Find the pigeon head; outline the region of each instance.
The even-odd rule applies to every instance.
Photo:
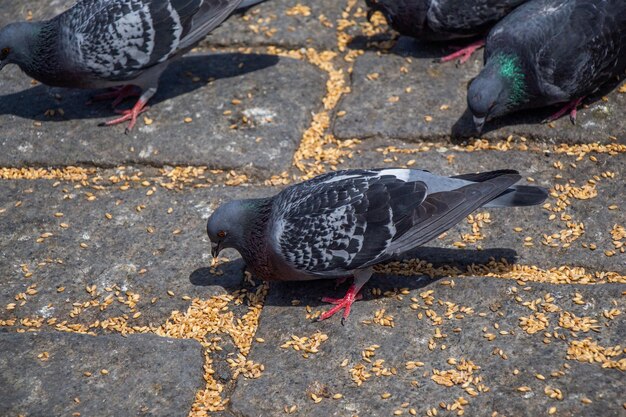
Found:
[[[33,25],[27,22],[10,23],[0,30],[0,70],[6,65],[11,63],[20,64],[24,62],[30,54],[31,44],[34,34]]]
[[[526,91],[525,76],[519,60],[516,56],[507,54],[500,54],[490,58],[480,74],[470,84],[467,97],[469,108],[473,115],[476,128],[479,134],[485,122],[508,113],[518,108],[526,99]]]
[[[241,252],[241,246],[246,240],[246,230],[250,229],[252,224],[256,218],[257,214],[255,200],[235,200],[224,204],[217,208],[210,217],[207,224],[207,231],[211,244],[212,256],[217,257],[221,250],[227,248],[234,248]]]

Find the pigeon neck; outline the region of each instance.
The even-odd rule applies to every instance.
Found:
[[[498,67],[498,73],[503,79],[507,80],[510,87],[509,101],[511,105],[518,105],[525,101],[527,97],[525,77],[520,61],[519,57],[511,53],[499,53],[493,58]]]
[[[268,252],[265,246],[267,242],[267,229],[271,214],[272,202],[272,198],[257,199],[243,200],[242,203],[244,209],[243,211],[248,214],[241,222],[243,234],[240,247],[234,247],[241,255],[245,262],[254,269],[268,262],[267,256]]]
[[[44,67],[50,64],[49,59],[49,54],[41,55],[41,51],[49,48],[44,48],[47,43],[53,42],[55,35],[46,36],[46,29],[48,22],[21,22],[17,24],[16,32],[19,37],[16,41],[19,46],[16,51],[17,52],[14,58],[14,63],[19,65],[28,75],[38,78],[34,73],[40,64],[44,64]],[[40,59],[46,58],[46,62],[36,62]]]

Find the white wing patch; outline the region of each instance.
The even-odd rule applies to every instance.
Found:
[[[384,169],[378,172],[378,176],[390,175],[393,176],[399,180],[406,182],[409,181],[410,176],[412,170],[408,169],[402,169],[398,168],[396,169]]]

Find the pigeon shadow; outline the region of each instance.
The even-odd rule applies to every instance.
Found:
[[[523,110],[498,118],[486,122],[480,135],[476,132],[471,112],[468,107],[455,123],[452,128],[451,133],[451,138],[454,143],[458,143],[470,138],[480,136],[505,127],[515,126],[525,124],[541,124],[565,105],[564,103],[551,106]],[[599,101],[621,84],[626,77],[626,75],[612,80],[602,85],[598,91],[592,95],[588,96],[583,102],[583,106],[591,105]],[[532,135],[525,135],[532,139]],[[568,118],[568,115],[564,115],[563,118]],[[579,118],[585,116],[579,115]]]
[[[418,259],[430,263],[436,268],[444,265],[454,267],[465,272],[470,265],[486,265],[493,259],[505,259],[511,268],[517,258],[517,252],[511,249],[501,248],[495,248],[480,250],[441,248],[431,247],[421,247],[406,253],[396,260],[403,260]],[[342,297],[350,284],[351,279],[340,285],[334,280],[317,280],[313,281],[295,281],[270,282],[271,292],[265,304],[276,306],[292,306],[295,299],[301,304],[313,307],[328,305],[320,300],[323,296]],[[398,288],[419,289],[448,276],[443,274],[432,277],[422,274],[408,276],[404,275],[375,273],[364,287],[363,301],[380,298],[371,294],[370,289],[379,288],[382,292],[391,291]],[[224,273],[218,276],[211,273],[211,268],[206,267],[195,270],[190,276],[190,282],[194,285],[204,286],[219,285],[229,289],[237,279],[240,284],[245,265],[242,258],[220,265],[219,270]]]
[[[407,36],[395,36],[389,33],[385,33],[372,36],[358,35],[353,38],[347,45],[349,49],[388,53],[404,57],[430,59],[437,61],[447,55],[453,53],[456,49],[460,48],[480,38],[473,38],[459,39],[451,41],[435,41],[431,42],[420,40]],[[390,48],[390,44],[393,44]]]
[[[237,77],[276,65],[280,59],[276,55],[229,53],[221,53],[205,55],[189,55],[171,63],[161,77],[158,91],[148,104],[153,105],[193,91],[203,87],[208,83],[216,80]],[[110,101],[97,102],[90,105],[84,105],[98,90],[67,89],[50,87],[41,84],[32,88],[0,97],[0,115],[8,114],[39,121],[64,121],[64,117],[46,117],[46,110],[61,108],[73,115],[77,119],[85,119],[109,117],[113,114]],[[121,107],[128,107],[135,102],[129,99]]]

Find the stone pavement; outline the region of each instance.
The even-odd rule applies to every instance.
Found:
[[[618,87],[590,101],[574,126],[565,118],[546,126],[538,123],[550,109],[516,115],[488,125],[482,139],[472,138],[465,109],[465,85],[481,69],[480,53],[464,65],[434,63],[447,49],[396,36],[377,18],[367,23],[362,4],[352,0],[330,1],[270,0],[230,19],[188,56],[170,66],[150,109],[131,135],[123,135],[123,127],[99,128],[96,124],[113,116],[107,103],[85,106],[91,92],[54,89],[34,84],[14,66],[0,72],[0,226],[0,384],[0,415],[58,415],[367,416],[417,415],[520,416],[626,415],[626,321],[626,272],[624,202],[626,166],[626,89]],[[481,210],[435,241],[379,268],[344,327],[335,318],[318,324],[312,320],[327,307],[319,300],[326,295],[340,295],[346,289],[329,282],[262,284],[247,274],[237,252],[229,251],[213,266],[205,231],[206,218],[223,200],[270,195],[287,184],[333,168],[410,166],[448,175],[506,167],[521,170],[527,182],[549,187],[551,195],[543,208]],[[10,2],[0,13],[0,24],[26,17],[43,18],[59,12],[74,0]]]

